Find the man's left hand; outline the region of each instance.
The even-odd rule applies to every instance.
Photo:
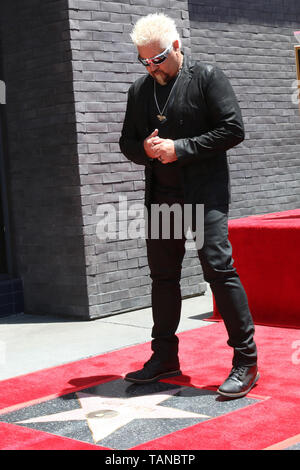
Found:
[[[153,145],[152,149],[154,153],[161,163],[165,164],[173,162],[177,160],[178,159],[175,152],[175,148],[174,141],[170,139],[163,139],[159,137],[153,139],[152,145]]]

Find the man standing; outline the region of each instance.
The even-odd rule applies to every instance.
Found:
[[[198,204],[204,204],[204,243],[198,254],[205,280],[209,283],[228,333],[228,343],[233,349],[232,369],[228,377],[218,390],[220,394],[231,397],[242,397],[252,389],[259,377],[257,365],[257,351],[254,339],[254,327],[245,292],[233,263],[231,246],[228,240],[228,208],[230,199],[229,175],[226,151],[244,140],[244,131],[241,112],[231,85],[225,75],[218,67],[193,61],[181,52],[181,43],[174,21],[163,14],[151,14],[138,20],[132,32],[131,37],[138,50],[138,58],[148,73],[137,80],[129,89],[127,107],[120,143],[121,150],[126,157],[137,164],[145,166],[145,204],[148,209],[154,204],[190,204],[194,207]],[[182,263],[185,252],[185,235],[179,239],[171,235],[168,240],[160,234],[158,239],[146,238],[147,254],[152,282],[152,309],[153,313],[152,346],[153,354],[140,370],[128,373],[124,379],[131,382],[144,384],[181,374],[178,355],[178,338],[175,334],[180,320],[181,306],[180,280]]]

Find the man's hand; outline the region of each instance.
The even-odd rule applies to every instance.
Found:
[[[158,135],[158,129],[156,129],[143,141],[144,149],[148,157],[154,159],[160,157],[154,151],[154,145],[153,143],[155,139]]]
[[[160,162],[164,164],[170,163],[177,160],[177,157],[175,152],[175,148],[173,140],[169,139],[163,139],[158,136],[158,131],[156,128],[144,141],[144,148],[149,158],[155,159],[159,159]]]
[[[165,164],[170,163],[175,161],[178,159],[176,154],[175,152],[175,148],[174,141],[170,139],[164,139],[157,137],[153,139],[152,143],[152,147],[153,153],[157,159],[158,157],[162,164]]]

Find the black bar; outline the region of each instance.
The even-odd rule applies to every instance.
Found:
[[[0,113],[0,173],[1,195],[3,216],[5,231],[4,235],[5,235],[6,258],[7,270],[9,275],[13,277],[13,266],[12,253],[10,231],[9,213],[8,206],[8,202],[6,180],[6,175],[4,155],[3,146],[3,111],[1,108]],[[1,106],[5,105],[0,105]]]

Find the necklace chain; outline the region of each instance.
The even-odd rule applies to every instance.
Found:
[[[181,73],[182,68],[180,68],[179,72],[175,81],[172,87],[165,104],[162,110],[160,110],[160,108],[158,104],[156,92],[156,82],[154,79],[154,96],[156,105],[159,112],[159,114],[158,118],[161,120],[165,120],[166,118],[163,114],[166,108],[172,93],[179,77]]]

